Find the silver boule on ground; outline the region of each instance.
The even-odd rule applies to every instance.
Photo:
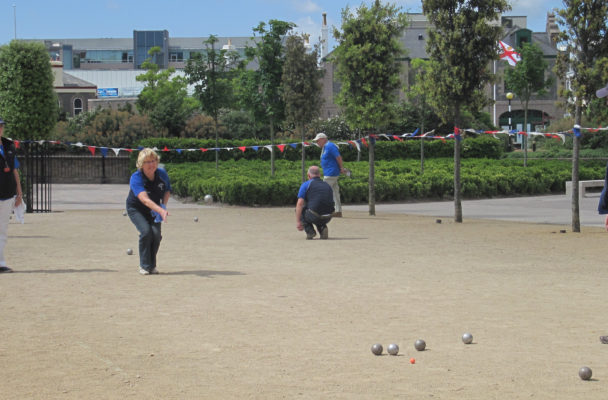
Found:
[[[371,350],[374,355],[381,355],[383,351],[383,347],[382,345],[377,343],[377,344],[372,345]]]
[[[584,366],[580,368],[578,373],[580,378],[583,380],[589,380],[592,376],[592,370],[588,367]]]

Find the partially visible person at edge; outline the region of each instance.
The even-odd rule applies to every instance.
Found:
[[[297,197],[296,212],[296,226],[299,231],[305,230],[307,240],[311,240],[317,235],[314,226],[316,226],[321,239],[328,239],[328,228],[327,224],[330,222],[334,208],[333,192],[329,184],[321,180],[320,175],[320,170],[318,166],[310,166],[307,173],[309,179],[300,186]]]
[[[2,159],[0,162],[0,261],[0,273],[12,272],[11,268],[7,266],[4,254],[4,250],[8,236],[8,228],[11,211],[22,203],[22,191],[18,169],[19,163],[16,157],[16,150],[13,142],[3,136],[5,123],[0,117],[0,136],[1,140],[0,149],[0,155]]]
[[[157,168],[160,160],[157,153],[148,147],[139,152],[136,165],[137,171],[133,173],[130,179],[130,190],[126,202],[127,213],[139,233],[139,245],[140,267],[139,271],[141,275],[158,274],[157,265],[157,255],[162,237],[161,232],[161,222],[166,222],[168,214],[167,205],[171,191],[171,186],[167,172],[163,169]]]
[[[322,150],[321,155],[321,166],[323,170],[323,180],[329,184],[333,191],[333,195],[335,206],[335,212],[333,213],[333,217],[342,217],[342,210],[340,198],[340,191],[338,181],[340,174],[347,172],[343,165],[343,161],[337,145],[328,140],[328,137],[323,133],[318,133],[312,141],[317,143]]]
[[[599,98],[603,98],[607,96],[608,96],[608,85],[606,85],[606,86],[596,91],[596,96]],[[602,206],[602,204],[606,195],[607,195],[608,188],[606,187],[606,183],[600,200],[600,209]],[[600,342],[604,344],[608,344],[608,336],[600,336]],[[608,215],[606,217],[605,224],[607,231],[608,229]],[[605,178],[605,182],[607,182],[608,182],[608,165],[607,168],[607,175]]]

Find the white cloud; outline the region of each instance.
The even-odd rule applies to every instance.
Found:
[[[300,12],[307,13],[312,13],[317,12],[321,10],[320,6],[314,2],[310,0],[303,0],[305,1],[297,0],[293,0],[292,3],[295,9]]]
[[[309,16],[298,20],[296,23],[297,27],[295,30],[298,33],[305,33],[310,35],[310,43],[317,43],[321,35],[321,22],[316,22]]]

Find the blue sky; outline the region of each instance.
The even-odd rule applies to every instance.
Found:
[[[339,28],[341,23],[341,10],[346,7],[357,8],[363,1],[335,0],[135,0],[0,0],[0,44],[6,44],[15,37],[15,26],[17,38],[25,39],[100,38],[131,38],[133,30],[168,30],[170,37],[205,37],[211,34],[223,37],[252,36],[252,28],[271,19],[277,19],[292,22],[298,26],[297,31],[311,34],[311,42],[315,44],[320,36],[323,12],[327,13],[330,39],[332,26]],[[545,31],[546,13],[554,8],[563,8],[562,0],[510,0],[513,10],[505,15],[528,16],[528,28],[536,32]],[[390,2],[402,7],[403,11],[421,12],[421,0],[394,0]],[[367,5],[372,0],[364,0]]]

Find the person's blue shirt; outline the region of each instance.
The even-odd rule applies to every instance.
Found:
[[[333,192],[330,186],[319,177],[314,177],[302,183],[298,192],[298,198],[304,199],[307,202],[305,207],[323,215],[330,214],[334,211],[334,207]]]
[[[340,153],[337,146],[333,142],[328,141],[324,146],[322,150],[321,159],[321,166],[323,170],[323,176],[340,176],[340,168],[336,158],[340,156]]]
[[[145,215],[149,213],[152,220],[156,216],[151,214],[149,209],[141,202],[137,196],[141,193],[145,191],[150,199],[155,203],[162,206],[163,195],[164,196],[166,192],[171,192],[171,187],[169,177],[165,169],[157,168],[155,172],[155,176],[153,181],[147,179],[142,171],[138,170],[132,174],[129,184],[130,188],[126,203],[127,209],[131,208],[135,208]]]
[[[130,188],[133,192],[133,194],[137,197],[141,192],[146,191],[145,184],[145,177],[142,171],[137,171],[133,173],[130,179]],[[169,176],[165,170],[161,168],[157,168],[158,177],[162,180],[165,185],[163,192],[171,191]]]
[[[14,169],[18,169],[20,168],[20,164],[17,158],[18,157],[14,157]],[[0,144],[0,156],[1,154],[3,158],[5,155],[4,150],[4,146]]]
[[[308,180],[301,184],[297,197],[299,198],[306,199],[306,193],[310,184],[312,181],[313,180]]]

